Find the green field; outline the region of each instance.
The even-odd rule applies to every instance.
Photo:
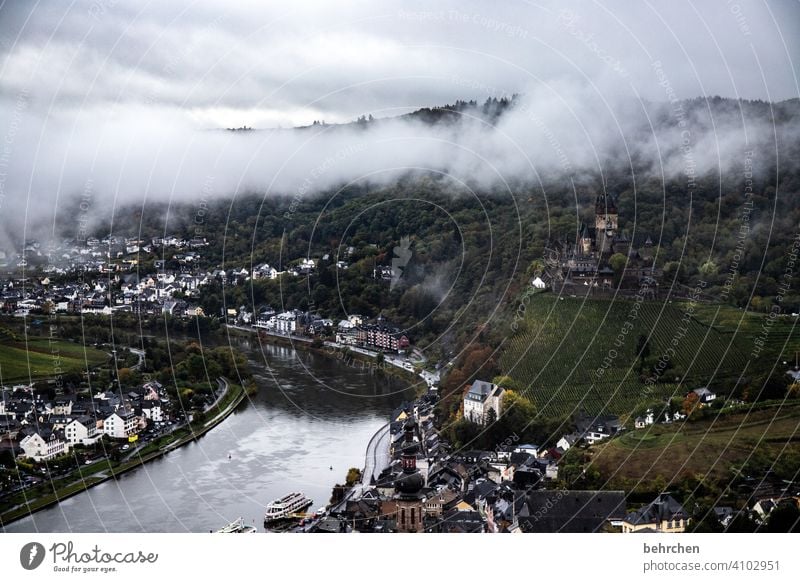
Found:
[[[627,490],[646,488],[657,482],[669,487],[671,483],[683,476],[702,476],[711,482],[728,483],[743,465],[757,466],[764,470],[773,469],[786,478],[792,478],[796,473],[800,452],[800,405],[794,401],[746,413],[730,414],[686,424],[654,425],[649,428],[628,432],[619,437],[590,448],[588,465],[598,470],[603,483],[610,488],[623,487]]]
[[[105,352],[68,341],[41,339],[36,338],[26,342],[18,341],[7,341],[0,343],[0,383],[6,385],[16,382],[24,382],[41,378],[48,378],[74,371],[80,372],[107,362],[109,357]]]
[[[586,300],[579,298],[560,298],[545,292],[531,297],[515,332],[510,335],[502,347],[501,366],[504,372],[527,386],[540,411],[547,416],[569,415],[582,408],[590,412],[606,411],[621,414],[630,413],[643,403],[669,396],[683,396],[688,390],[708,384],[723,394],[733,387],[746,366],[748,373],[800,348],[800,330],[795,330],[795,318],[780,318],[773,324],[758,362],[752,357],[753,339],[759,336],[765,316],[749,314],[726,306],[692,305],[682,302]],[[671,349],[669,366],[659,371],[656,383],[646,384],[658,360]],[[650,355],[642,367],[638,355],[641,336],[647,338]]]

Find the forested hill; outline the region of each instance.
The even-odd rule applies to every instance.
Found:
[[[565,175],[515,180],[511,187],[487,186],[470,190],[446,175],[418,173],[401,176],[384,185],[360,181],[301,196],[257,193],[170,204],[156,202],[122,208],[113,222],[100,219],[87,234],[133,236],[146,240],[159,236],[207,237],[210,245],[202,250],[201,268],[249,269],[264,262],[282,270],[307,257],[320,259],[320,269],[309,277],[295,277],[282,281],[258,281],[239,286],[213,290],[202,299],[207,313],[217,313],[221,304],[313,309],[332,318],[355,312],[370,316],[382,313],[408,329],[417,343],[432,344],[445,355],[476,335],[504,333],[497,321],[510,317],[549,241],[577,239],[581,222],[594,223],[594,197],[602,191],[617,199],[620,227],[638,247],[649,237],[658,246],[657,265],[664,270],[663,290],[684,289],[704,280],[703,298],[763,312],[777,305],[784,312],[800,311],[800,282],[794,244],[800,223],[800,173],[797,168],[800,101],[796,100],[775,104],[714,99],[651,106],[651,122],[677,127],[676,106],[695,131],[705,122],[720,131],[746,119],[750,138],[763,140],[751,150],[726,151],[725,168],[687,178],[685,173],[654,169],[651,160],[631,169],[630,162]],[[412,256],[394,285],[374,275],[378,267],[391,266],[405,237]],[[420,118],[447,119],[469,110],[483,111],[486,104],[460,102],[453,106],[416,112]],[[491,102],[487,111],[499,125],[514,116],[517,100]],[[81,208],[77,203],[60,214],[63,237],[73,237]],[[152,270],[153,263],[145,257],[139,266],[140,273]],[[179,266],[169,253],[166,268]],[[343,260],[348,269],[335,266]]]

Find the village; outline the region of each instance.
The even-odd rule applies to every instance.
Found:
[[[59,395],[49,400],[34,390],[34,385],[19,385],[3,389],[0,401],[0,451],[11,452],[21,473],[18,481],[3,489],[0,499],[35,485],[45,479],[67,474],[73,470],[72,461],[76,459],[85,466],[112,457],[119,457],[159,437],[169,434],[187,423],[186,413],[174,407],[163,386],[155,381],[150,381],[123,394],[112,390],[103,391],[91,397],[87,393]]]
[[[513,434],[491,450],[455,450],[441,435],[434,421],[434,409],[439,394],[434,386],[425,395],[394,410],[384,432],[374,437],[360,481],[329,509],[329,514],[313,524],[309,531],[332,532],[539,533],[556,532],[683,533],[693,523],[692,511],[667,491],[632,509],[624,490],[575,490],[559,478],[559,461],[572,448],[587,448],[630,430],[645,429],[655,422],[653,411],[635,419],[633,426],[626,427],[616,415],[575,415],[574,430],[560,437],[556,445],[549,448],[522,442]],[[712,508],[714,518],[725,528],[738,516],[763,525],[772,511],[783,504],[797,504],[797,495],[789,485],[764,480],[753,496],[752,507],[740,510],[723,504]],[[483,426],[502,415],[503,387],[479,379],[469,386],[463,398],[464,417]],[[711,404],[717,396],[705,387],[692,392],[700,406]],[[686,418],[682,412],[660,418],[661,423],[677,422]]]
[[[213,316],[232,328],[348,351],[372,361],[377,359],[423,378],[428,392],[393,412],[384,432],[371,443],[361,481],[332,503],[327,512],[301,531],[420,532],[684,532],[690,525],[692,512],[667,491],[630,511],[626,490],[573,490],[559,475],[560,462],[570,449],[591,447],[630,431],[645,430],[656,424],[682,423],[687,413],[681,406],[647,411],[623,423],[617,415],[575,413],[568,430],[554,439],[552,446],[518,442],[514,434],[491,450],[454,449],[444,438],[434,416],[441,365],[430,367],[407,333],[381,315],[373,319],[353,313],[337,321],[301,308],[278,311],[265,304],[256,310],[228,307]],[[202,249],[208,244],[204,239],[157,238],[146,244],[139,240],[112,237],[65,244],[43,255],[37,243],[27,244],[6,279],[0,281],[0,311],[32,323],[56,314],[113,316],[122,313],[190,319],[206,317],[198,302],[206,284],[243,285],[253,280],[313,275],[319,259],[303,258],[282,272],[263,262],[251,268],[201,270]],[[46,479],[68,474],[75,468],[58,463],[70,453],[87,466],[110,455],[127,458],[140,447],[189,423],[192,416],[173,404],[163,385],[151,380],[123,393],[118,390],[44,397],[30,384],[3,388],[0,404],[0,444],[13,453],[21,472],[19,482],[4,489],[2,496],[13,495]],[[504,386],[477,379],[463,389],[462,417],[483,429],[503,415]],[[773,484],[754,496],[751,508],[739,511],[724,505],[712,508],[718,521],[725,527],[744,510],[754,523],[764,523],[773,509],[797,499],[788,487]],[[722,405],[709,387],[697,387],[685,397],[695,407]],[[137,273],[138,258],[149,253],[156,272],[142,276]],[[375,267],[372,277],[387,282],[395,275],[391,266]],[[598,201],[597,209],[608,229],[617,227],[606,214],[606,200]],[[571,282],[576,268],[572,257],[562,264]],[[35,257],[41,264],[35,278],[26,260]],[[530,285],[540,290],[545,284],[537,274]],[[588,244],[576,252],[599,253]],[[213,397],[220,398],[225,390],[221,384]],[[173,252],[171,261],[154,258]],[[601,288],[594,278],[586,289]],[[347,269],[346,261],[338,261],[336,269]],[[557,277],[545,275],[551,285]]]
[[[349,312],[344,318],[328,317],[313,306],[220,305],[218,312],[206,313],[201,305],[206,288],[244,287],[258,281],[315,276],[322,264],[345,272],[355,249],[347,246],[341,257],[297,257],[281,270],[263,261],[236,268],[205,268],[206,238],[159,237],[148,240],[111,236],[64,241],[58,245],[26,241],[18,254],[0,252],[0,267],[8,273],[0,281],[0,312],[35,328],[49,318],[123,315],[218,322],[230,329],[358,357],[374,365],[393,366],[422,379],[427,392],[393,412],[385,428],[371,440],[361,478],[346,491],[336,491],[326,512],[297,531],[422,532],[684,532],[692,525],[693,511],[674,492],[664,491],[648,500],[631,501],[630,490],[576,489],[563,477],[562,461],[570,451],[588,450],[633,431],[648,431],[655,426],[683,425],[694,410],[740,406],[743,402],[717,394],[707,386],[692,387],[677,400],[624,417],[575,411],[561,434],[552,435],[547,444],[520,442],[515,432],[489,450],[453,446],[443,435],[443,418],[436,418],[440,379],[448,364],[428,362],[424,352],[413,345],[411,334],[379,313],[375,318]],[[106,457],[129,458],[138,448],[191,423],[192,412],[175,405],[161,384],[149,380],[125,392],[112,386],[98,393],[58,394],[49,400],[30,383],[3,388],[0,404],[0,450],[11,451],[20,469],[20,482],[3,489],[6,497],[76,469],[61,462],[69,452],[87,466]],[[621,288],[647,289],[651,299],[656,296],[661,273],[653,265],[653,246],[649,238],[637,250],[619,230],[616,202],[612,196],[597,196],[594,227],[583,225],[576,245],[563,244],[530,278],[530,290],[598,294],[612,289],[620,257],[628,261]],[[794,483],[781,483],[766,477],[752,493],[748,507],[737,509],[725,504],[710,508],[722,528],[738,518],[764,525],[773,509],[787,503],[799,505]],[[464,386],[459,417],[484,432],[505,414],[506,386],[478,379]],[[402,267],[373,264],[372,278],[388,286],[395,281]],[[226,381],[220,377],[217,389],[201,403],[204,412],[225,394]]]
[[[209,244],[205,239],[184,239],[174,236],[152,239],[147,245],[139,239],[112,236],[102,239],[90,237],[83,241],[68,240],[59,245],[49,244],[45,250],[37,241],[27,241],[10,264],[6,252],[0,252],[0,269],[7,268],[6,277],[0,276],[0,313],[31,319],[40,325],[43,317],[58,315],[118,315],[127,313],[139,316],[166,316],[185,319],[212,317],[230,325],[236,325],[285,336],[326,337],[340,345],[402,353],[410,346],[410,339],[397,327],[380,315],[373,320],[361,315],[351,314],[336,324],[315,311],[292,308],[279,311],[266,304],[255,309],[244,306],[220,308],[219,313],[205,313],[199,302],[203,288],[213,283],[225,286],[237,286],[264,279],[274,280],[283,277],[306,277],[315,273],[319,259],[303,258],[291,261],[292,265],[280,271],[264,262],[250,268],[202,270],[201,249]],[[388,284],[394,273],[392,266],[375,266],[372,277]],[[147,256],[155,271],[145,275],[139,274],[139,266]],[[336,261],[336,269],[348,269],[347,260]],[[345,256],[352,254],[354,248],[348,247]],[[170,261],[160,257],[173,253]],[[326,254],[320,260],[330,261],[330,255]]]

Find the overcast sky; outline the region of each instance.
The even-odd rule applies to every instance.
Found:
[[[415,1],[259,2],[134,2],[115,0],[20,2],[0,3],[0,246],[3,222],[16,228],[36,221],[54,223],[61,205],[77,196],[91,197],[92,208],[142,199],[189,199],[247,191],[309,193],[349,180],[391,178],[398,169],[417,168],[448,172],[457,181],[503,182],[511,177],[532,180],[546,170],[598,172],[599,160],[612,151],[649,160],[655,171],[680,174],[684,159],[667,154],[681,146],[682,134],[646,135],[643,100],[658,102],[711,95],[778,101],[798,97],[798,58],[800,54],[800,5],[797,1],[633,2]],[[525,105],[491,131],[474,124],[450,131],[393,121],[368,132],[259,132],[253,136],[203,129],[243,126],[266,128],[349,121],[364,113],[386,118],[421,107],[514,94],[523,93]],[[695,160],[701,172],[741,160],[743,148],[772,140],[770,127],[749,127],[743,117],[691,126]]]
[[[388,1],[284,2],[124,2],[116,0],[3,2],[0,12],[0,89],[5,100],[28,90],[31,108],[59,116],[74,116],[78,110],[100,116],[134,107],[175,110],[198,127],[297,125],[320,119],[343,122],[363,113],[379,115],[466,98],[481,98],[531,90],[539,85],[567,80],[594,85],[600,93],[611,91],[656,100],[665,99],[652,64],[659,60],[679,98],[706,95],[781,100],[798,96],[798,55],[800,51],[800,5],[797,1],[639,2],[562,2],[486,1],[408,2]]]

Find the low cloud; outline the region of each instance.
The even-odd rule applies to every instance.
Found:
[[[433,12],[427,3],[337,3],[336,8],[300,3],[289,8],[229,7],[203,2],[134,8],[118,1],[96,0],[87,3],[2,6],[0,24],[0,223],[15,236],[52,231],[57,218],[82,203],[94,214],[145,201],[183,201],[251,192],[303,197],[353,180],[383,184],[410,170],[444,172],[455,181],[485,188],[535,182],[542,177],[597,175],[611,168],[635,168],[657,177],[714,173],[741,166],[745,149],[759,151],[758,170],[774,162],[777,145],[797,141],[797,121],[784,119],[775,128],[766,114],[754,115],[734,104],[711,115],[704,104],[681,112],[682,99],[711,95],[778,100],[796,96],[797,8],[747,2],[713,7],[676,4],[662,7],[549,3],[533,6],[523,3],[445,2]],[[430,125],[396,116],[416,109],[467,99],[510,96],[517,92],[524,97],[494,125],[469,112],[459,123]],[[382,119],[365,127],[328,125],[299,130],[223,131],[224,126],[290,127],[322,120],[341,122],[369,112]]]
[[[760,151],[760,165],[774,164],[776,131],[781,134],[781,142],[798,137],[798,123],[774,127],[763,114],[754,118],[731,102],[729,109],[713,117],[701,106],[688,109],[686,103],[645,103],[621,99],[604,103],[587,87],[566,85],[528,92],[493,126],[475,110],[467,110],[457,123],[428,124],[411,118],[389,118],[361,125],[319,125],[304,129],[251,131],[202,130],[169,115],[127,108],[124,115],[109,116],[99,124],[82,118],[70,125],[43,119],[23,110],[16,113],[15,132],[3,183],[3,218],[7,229],[22,224],[52,225],[58,216],[83,200],[93,213],[106,213],[121,206],[149,201],[178,202],[243,194],[308,196],[348,182],[387,183],[408,172],[437,172],[472,187],[495,188],[559,176],[567,178],[633,168],[658,177],[700,176],[742,166],[745,150]]]

